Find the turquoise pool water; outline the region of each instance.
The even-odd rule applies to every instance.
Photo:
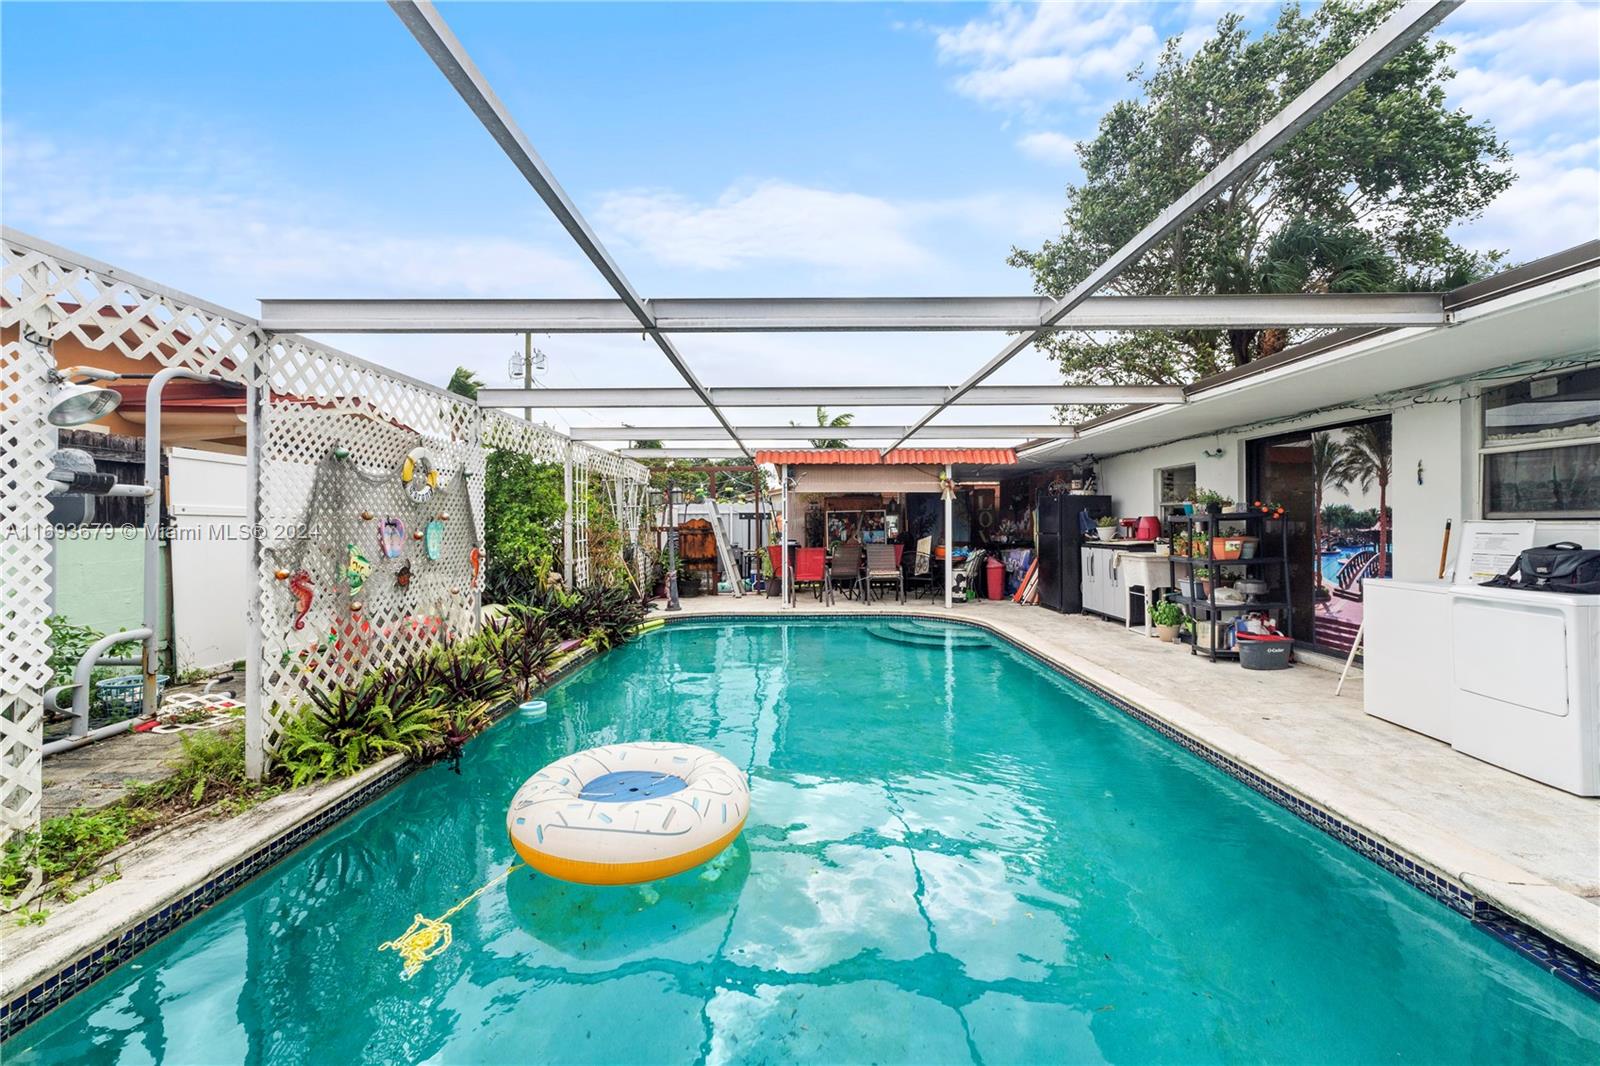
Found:
[[[673,625],[608,654],[553,688],[544,722],[508,718],[470,746],[459,777],[443,766],[421,771],[7,1043],[7,1064],[127,1062],[969,1062],[1600,1062],[1600,1007],[1441,907],[1034,661],[969,629],[825,621]],[[558,884],[519,869],[453,918],[454,944],[407,982],[386,941],[486,884],[513,859],[503,820],[512,791],[541,765],[576,748],[631,739],[669,739],[703,744],[731,758],[751,775],[752,815],[742,838],[712,866],[645,887],[598,889]]]

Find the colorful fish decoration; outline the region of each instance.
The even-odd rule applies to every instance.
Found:
[[[361,589],[372,569],[371,563],[358,549],[354,543],[347,544],[348,556],[346,571],[350,592],[355,593]]]

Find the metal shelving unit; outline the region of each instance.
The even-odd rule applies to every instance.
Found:
[[[1171,516],[1166,522],[1170,531],[1181,528],[1191,542],[1197,532],[1208,536],[1207,556],[1174,555],[1169,556],[1171,587],[1181,589],[1187,586],[1178,580],[1181,567],[1185,578],[1191,578],[1195,569],[1205,567],[1215,572],[1225,567],[1242,570],[1251,575],[1267,576],[1276,568],[1279,579],[1275,593],[1282,598],[1246,602],[1216,601],[1217,581],[1213,578],[1207,597],[1187,595],[1175,597],[1196,622],[1210,622],[1207,642],[1202,646],[1198,630],[1190,642],[1191,654],[1206,654],[1212,660],[1238,658],[1237,649],[1217,647],[1219,624],[1231,615],[1255,612],[1271,612],[1281,616],[1280,627],[1285,634],[1292,633],[1292,608],[1291,579],[1287,547],[1287,520],[1271,518],[1261,512],[1203,513]],[[1218,559],[1210,557],[1213,543],[1222,527],[1243,526],[1242,532],[1230,531],[1219,536],[1239,535],[1256,537],[1258,552],[1271,543],[1267,529],[1268,523],[1277,523],[1276,554],[1236,559]],[[1191,580],[1186,585],[1193,591]]]

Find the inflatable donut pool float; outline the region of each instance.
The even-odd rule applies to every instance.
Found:
[[[516,852],[534,869],[561,880],[592,885],[633,884],[667,877],[706,862],[732,843],[743,827],[750,806],[746,777],[727,759],[701,747],[677,743],[637,742],[588,749],[556,761],[532,776],[518,789],[508,812],[507,829]]]

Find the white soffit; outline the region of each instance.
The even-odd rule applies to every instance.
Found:
[[[1304,412],[1354,403],[1385,393],[1416,388],[1528,362],[1600,352],[1600,269],[1591,269],[1457,312],[1457,326],[1445,329],[1407,329],[1376,335],[1265,372],[1193,391],[1187,405],[1148,409],[1098,426],[1081,429],[1079,438],[1029,449],[1018,456],[1031,466],[1095,455],[1112,455],[1271,420],[1287,419]]]

